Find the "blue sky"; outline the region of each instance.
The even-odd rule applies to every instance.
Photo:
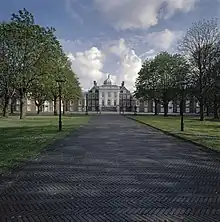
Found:
[[[177,42],[192,23],[203,18],[207,18],[218,17],[220,13],[220,0],[41,0],[37,1],[31,0],[2,0],[0,10],[0,20],[6,20],[10,19],[10,15],[20,9],[25,8],[34,14],[37,23],[46,26],[53,26],[56,30],[56,34],[60,40],[66,52],[72,61],[72,68],[79,77],[83,88],[88,89],[95,79],[100,83],[105,79],[107,74],[110,73],[112,80],[119,84],[124,80],[128,87],[132,88],[142,62],[145,58],[153,56],[158,52],[162,50],[175,51],[175,47]]]

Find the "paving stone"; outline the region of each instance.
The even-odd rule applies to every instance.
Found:
[[[201,150],[196,146],[169,136],[119,115],[92,116],[91,123],[63,140],[52,145],[50,149],[35,160],[31,161],[20,171],[3,180],[7,180],[9,185],[0,184],[0,221],[84,221],[99,222],[108,221],[112,222],[135,221],[170,221],[197,221],[220,221],[220,166],[219,155]]]

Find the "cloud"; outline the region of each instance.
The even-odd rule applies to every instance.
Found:
[[[105,56],[98,48],[94,47],[92,47],[92,48],[83,52],[69,53],[68,54],[69,59],[72,63],[72,70],[76,73],[79,78],[80,83],[84,90],[87,90],[92,87],[93,82],[94,80],[99,81],[103,79],[104,78],[102,77],[107,75],[102,71],[105,58]]]
[[[129,47],[124,39],[120,39],[113,44],[109,47],[109,51],[115,55],[119,58],[119,69],[117,70],[116,77],[117,82],[125,81],[126,86],[131,90],[134,90],[134,86],[136,78],[137,78],[137,74],[140,70],[142,65],[142,61],[140,57],[137,56],[134,50]]]
[[[84,90],[87,90],[91,88],[94,80],[98,82],[98,84],[102,84],[106,78],[108,74],[111,74],[111,78],[114,83],[120,85],[123,80],[128,88],[128,89],[133,90],[135,81],[138,73],[141,68],[142,62],[141,58],[137,56],[134,50],[129,47],[124,39],[122,39],[113,41],[104,47],[102,48],[93,47],[89,49],[84,51],[72,52],[67,53],[69,58],[72,63],[72,69],[77,75]],[[109,64],[110,59],[114,58],[114,64]]]
[[[137,74],[141,68],[143,61],[148,58],[154,58],[155,55],[161,51],[167,51],[171,53],[176,52],[177,41],[182,37],[183,31],[164,29],[163,31],[149,33],[145,35],[135,35],[129,39],[107,40],[99,46],[94,47],[94,42],[90,40],[88,41],[78,40],[74,41],[68,40],[60,40],[71,61],[73,70],[79,77],[82,87],[87,90],[92,86],[94,79],[99,83],[97,84],[102,84],[109,72],[113,82],[120,85],[123,80],[130,90],[134,90],[134,84],[137,77]],[[142,47],[142,53],[138,56],[136,48],[137,44]],[[134,44],[135,49],[132,48]]]
[[[148,29],[149,27],[157,25],[160,19],[167,19],[173,16],[177,12],[182,12],[186,13],[190,11],[194,8],[196,3],[201,0],[119,0],[113,0],[109,1],[103,0],[94,0],[95,5],[98,10],[106,17],[114,28],[118,30],[135,29]]]
[[[75,9],[76,3],[77,3],[78,5],[77,0],[65,0],[65,6],[66,10],[73,19],[77,20],[81,23],[83,23],[83,19],[82,18]]]
[[[177,43],[177,42],[182,36],[183,32],[181,31],[172,31],[168,29],[165,29],[165,30],[158,32],[153,32],[148,34],[145,41],[148,43],[148,48],[149,46],[152,50],[161,51],[169,51],[173,50],[173,47],[175,47]]]

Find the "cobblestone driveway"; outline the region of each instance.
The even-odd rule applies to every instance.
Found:
[[[133,221],[200,221],[209,222],[220,221],[220,163],[214,154],[203,152],[195,146],[171,137],[118,115],[94,116],[91,124],[81,129],[74,135],[69,137],[53,146],[54,150],[49,151],[36,160],[29,163],[17,176],[8,188],[3,188],[0,194],[0,221],[76,221],[101,222],[110,221],[114,222]]]

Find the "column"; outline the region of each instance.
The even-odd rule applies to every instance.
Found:
[[[117,110],[119,113],[120,109],[120,91],[117,91],[116,104]]]
[[[114,106],[114,102],[115,98],[114,96],[114,92],[115,91],[111,92],[111,99],[110,97],[111,101],[111,105]]]
[[[101,112],[102,106],[102,98],[103,100],[102,96],[102,92],[103,91],[99,90],[99,108]]]
[[[84,94],[84,111],[86,111],[86,104],[87,106],[86,101],[86,94]]]
[[[107,104],[108,100],[108,93],[109,92],[105,91],[104,96],[104,105],[107,106],[108,106],[108,102]]]

